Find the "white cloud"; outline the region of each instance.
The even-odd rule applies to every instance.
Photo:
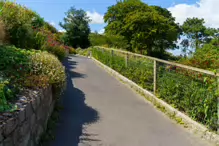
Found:
[[[206,23],[205,25],[209,27],[218,28],[219,28],[219,10],[218,8],[219,4],[219,0],[200,0],[194,4],[190,5],[186,4],[178,4],[173,6],[169,8],[168,9],[176,19],[176,23],[177,22],[181,24],[189,17],[189,18],[193,17],[204,18]]]
[[[86,14],[87,12],[87,16],[89,16],[92,21],[91,20],[91,24],[103,24],[104,22],[103,15],[99,14],[98,12],[94,11],[93,12],[87,11]]]
[[[57,25],[55,23],[55,22],[54,23],[53,21],[49,23],[53,26]]]
[[[67,32],[63,29],[59,29],[61,30],[57,30],[60,32]]]
[[[105,32],[105,29],[102,29],[97,33],[102,34]]]

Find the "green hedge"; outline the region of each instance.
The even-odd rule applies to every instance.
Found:
[[[218,126],[217,123],[217,98],[218,96],[216,92],[217,86],[216,81],[216,77],[209,76],[195,72],[188,71],[184,69],[170,66],[164,64],[158,63],[157,66],[158,77],[157,80],[157,96],[179,110],[185,113],[195,120],[207,126],[211,130],[216,131]],[[114,55],[112,56],[110,51],[103,49],[93,48],[92,53],[93,57],[112,68],[133,81],[142,87],[150,91],[153,91],[153,61],[149,60],[145,58],[135,58],[134,56],[130,56],[128,60],[128,68],[125,63],[125,58],[122,54],[117,54],[114,50]]]
[[[42,51],[30,50],[21,49],[11,46],[0,46],[0,112],[7,109],[8,101],[15,99],[15,94],[17,94],[21,89],[26,88],[43,88],[49,85],[53,85],[59,89],[60,89],[58,95],[62,92],[65,86],[65,78],[66,80],[65,70],[58,58],[51,54],[47,52]]]
[[[100,49],[93,48],[92,51],[92,56],[103,63],[112,68],[123,75],[127,77],[133,81],[138,84],[142,87],[150,91],[153,91],[153,62],[149,61],[151,60],[146,60],[142,58],[134,58],[133,56],[129,56],[128,63],[127,61],[128,67],[126,67],[125,58],[126,57],[118,54],[117,55],[114,51],[113,58],[111,52],[103,49],[100,50]]]
[[[218,126],[217,123],[217,97],[216,92],[217,86],[216,81],[216,77],[206,75],[201,73],[190,71],[180,68],[168,69],[164,66],[159,66],[158,76],[159,74],[157,81],[159,98],[163,99],[174,107],[185,113],[195,120],[205,125],[210,129],[216,131]]]

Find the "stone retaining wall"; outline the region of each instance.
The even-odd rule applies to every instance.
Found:
[[[47,87],[49,88],[38,90],[40,91],[32,91],[26,92],[26,95],[21,95],[16,103],[19,109],[16,112],[12,113],[5,113],[1,115],[0,120],[3,119],[3,121],[0,121],[1,122],[0,129],[0,146],[37,146],[38,143],[40,139],[40,137],[47,125],[47,122],[52,113],[54,107],[55,101],[53,97],[52,91],[52,87]]]

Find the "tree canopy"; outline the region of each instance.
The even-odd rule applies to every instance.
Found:
[[[183,23],[182,27],[183,33],[186,37],[181,43],[185,48],[191,47],[197,49],[201,47],[204,43],[209,43],[212,39],[216,37],[217,30],[213,28],[208,28],[204,25],[205,23],[204,19],[195,18],[195,17],[193,18],[187,18],[187,20]]]
[[[64,23],[60,23],[60,25],[62,28],[66,30],[65,37],[64,36],[65,44],[68,45],[69,45],[75,48],[78,47],[85,48],[89,46],[89,40],[88,35],[89,37],[90,29],[89,24],[90,20],[85,11],[81,9],[79,10],[78,10],[73,7],[71,7],[69,11],[66,13],[66,17],[64,19]]]
[[[176,47],[174,42],[176,41],[179,36],[180,32],[179,25],[174,22],[176,20],[172,16],[170,12],[166,9],[156,6],[150,6],[138,0],[129,0],[125,1],[120,1],[115,5],[109,7],[107,12],[104,17],[105,22],[109,24],[105,28],[107,34],[120,35],[124,36],[132,48],[128,48],[132,51],[146,51],[147,55],[154,56],[162,56],[166,49],[173,49]]]

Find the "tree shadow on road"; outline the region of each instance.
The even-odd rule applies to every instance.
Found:
[[[71,60],[71,58],[67,58],[63,63],[63,64],[66,68],[67,78],[67,86],[61,102],[62,102],[64,109],[61,111],[60,116],[60,120],[57,127],[55,140],[51,143],[51,146],[78,146],[79,141],[100,141],[97,139],[92,139],[88,137],[92,137],[92,134],[83,134],[83,125],[91,124],[97,122],[99,118],[98,113],[96,110],[89,106],[85,103],[85,98],[86,96],[83,91],[75,87],[72,81],[76,78],[86,78],[86,75],[82,74],[72,71],[77,65],[77,62]],[[80,139],[81,136],[86,137],[88,138],[84,138]]]

